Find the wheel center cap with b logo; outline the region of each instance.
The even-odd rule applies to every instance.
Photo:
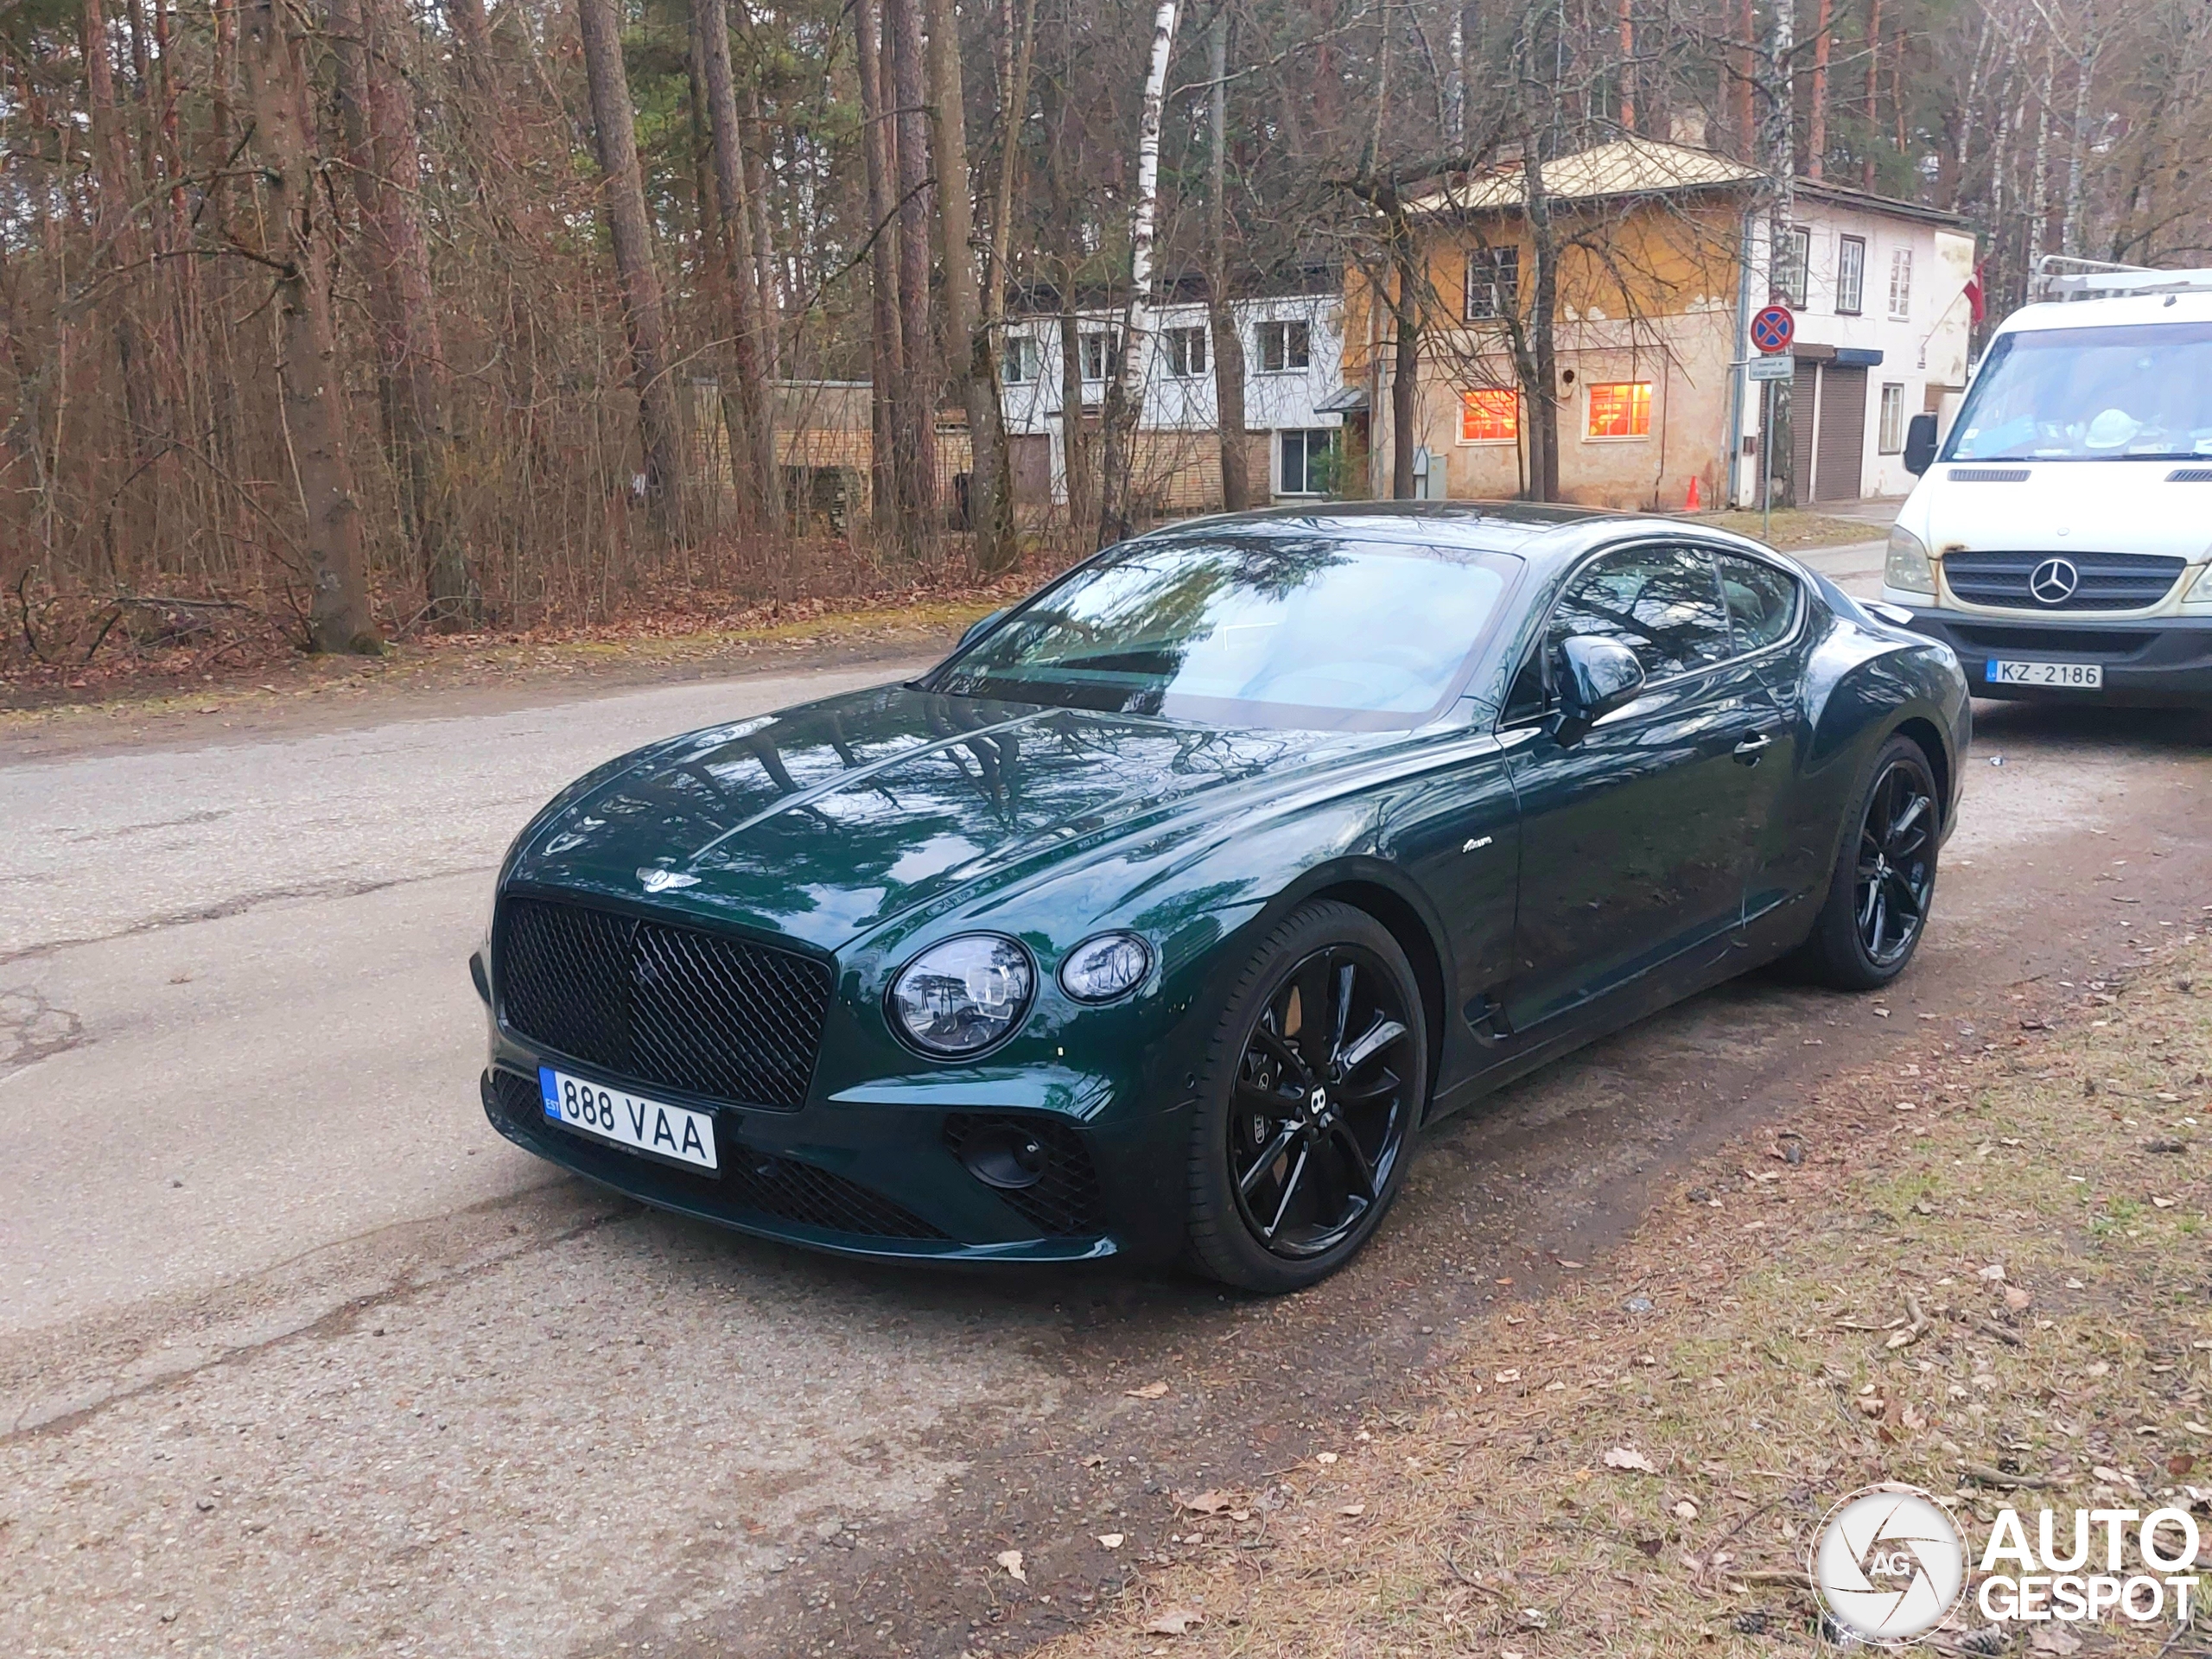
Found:
[[[2070,561],[2062,557],[2051,557],[2037,565],[2031,575],[2029,585],[2031,594],[2039,602],[2048,605],[2061,604],[2074,594],[2079,584],[2079,569]]]

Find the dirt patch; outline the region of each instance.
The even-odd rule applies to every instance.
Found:
[[[1620,1249],[1590,1263],[1568,1260],[1558,1290],[1471,1326],[1417,1410],[1372,1418],[1338,1443],[1246,1488],[1176,1494],[1181,1522],[1110,1617],[1046,1654],[1763,1654],[1804,1645],[1818,1627],[1802,1566],[1821,1516],[1838,1497],[1877,1480],[1904,1480],[1936,1492],[1980,1543],[1999,1504],[2212,1510],[2212,1290],[2204,1241],[2212,1223],[2212,944],[2188,934],[2129,977],[2063,985],[1992,1033],[1936,1020],[1889,1062],[1833,1079],[1785,1122],[1705,1161]],[[2113,1620],[2080,1630],[2083,1652],[2201,1652],[2212,1624],[2200,1605],[2196,1634]],[[1970,1592],[1943,1634],[1955,1651],[1994,1653],[2024,1643],[1987,1635]]]

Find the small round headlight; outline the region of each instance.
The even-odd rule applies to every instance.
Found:
[[[1077,946],[1064,960],[1059,976],[1062,987],[1071,998],[1084,1002],[1103,1002],[1122,996],[1140,985],[1149,973],[1152,957],[1150,948],[1141,937],[1123,931],[1098,936]]]
[[[1027,951],[1016,941],[994,934],[961,935],[924,951],[895,978],[888,1000],[888,1012],[900,1033],[927,1053],[950,1057],[971,1055],[994,1045],[1017,1027],[1030,1004],[1034,985],[1034,971]]]

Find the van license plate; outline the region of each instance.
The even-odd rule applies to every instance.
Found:
[[[2102,664],[2094,664],[1990,660],[1986,663],[1986,682],[1999,684],[2093,690],[2102,689]]]

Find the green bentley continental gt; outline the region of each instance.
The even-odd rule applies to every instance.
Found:
[[[490,1010],[482,1103],[499,1132],[545,1159],[651,1204],[749,1232],[856,1256],[962,1262],[1182,1259],[1234,1286],[1278,1293],[1318,1281],[1357,1253],[1391,1205],[1427,1127],[1549,1058],[1729,976],[1783,957],[1829,986],[1870,990],[1904,971],[1924,931],[1970,734],[1968,692],[1955,655],[1755,542],[1682,524],[1532,505],[1323,506],[1192,521],[1111,547],[975,629],[921,677],[664,740],[584,776],[537,815],[507,854],[474,980]]]

